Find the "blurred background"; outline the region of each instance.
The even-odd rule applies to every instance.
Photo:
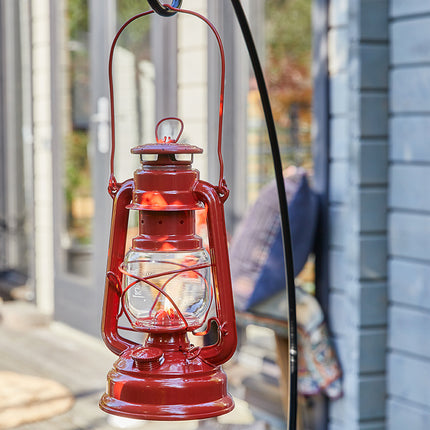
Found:
[[[314,248],[297,285],[317,300],[343,368],[343,396],[335,401],[317,392],[301,397],[301,429],[403,429],[407,422],[413,430],[427,429],[430,418],[430,393],[425,376],[430,374],[430,354],[426,334],[430,328],[430,252],[430,205],[428,195],[430,155],[428,132],[430,6],[423,0],[404,2],[400,0],[243,0],[264,68],[278,133],[284,166],[303,169],[318,199],[318,225]],[[35,418],[9,424],[25,429],[97,429],[128,425],[107,420],[96,405],[113,358],[101,344],[99,333],[110,225],[111,200],[107,193],[110,147],[107,57],[114,34],[127,18],[149,8],[144,0],[0,0],[0,257],[1,329],[0,398],[12,399],[12,387],[28,386],[32,375],[36,393],[46,391],[38,385],[52,381],[53,397],[66,401],[48,421]],[[191,17],[162,18],[154,15],[134,22],[120,38],[114,61],[117,153],[115,168],[119,182],[128,179],[138,166],[138,159],[130,154],[130,147],[154,141],[155,124],[165,116],[179,116],[185,123],[184,139],[206,151],[193,162],[203,179],[216,183],[219,171],[216,149],[220,74],[218,47],[204,24]],[[225,43],[227,66],[225,120],[223,147],[227,182],[232,194],[225,207],[228,233],[232,239],[243,219],[274,175],[265,124],[253,72],[229,1],[183,0],[183,7],[201,12],[214,22]],[[236,358],[226,368],[238,407],[230,418],[186,425],[279,429],[286,428],[285,380],[279,339],[286,339],[286,315],[272,315],[266,309],[265,320],[251,312],[238,312],[241,342]],[[0,411],[17,417],[30,410],[28,400],[18,413],[19,400]],[[165,424],[144,423],[149,428],[163,429]],[[130,237],[137,221],[130,216]]]

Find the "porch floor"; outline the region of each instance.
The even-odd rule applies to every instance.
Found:
[[[240,358],[225,367],[230,383],[229,389],[235,398],[236,407],[234,411],[216,419],[182,422],[158,422],[144,421],[134,422],[114,419],[101,411],[98,406],[99,398],[104,391],[106,375],[116,357],[104,345],[101,340],[86,335],[60,323],[50,322],[37,313],[32,305],[22,302],[6,302],[0,305],[0,313],[2,320],[0,324],[0,371],[7,371],[54,380],[66,387],[74,396],[74,405],[66,412],[46,420],[20,425],[16,430],[106,430],[122,428],[133,428],[147,430],[243,430],[247,429],[262,430],[281,430],[286,428],[286,424],[279,416],[256,409],[244,400],[246,391],[242,382],[254,372],[245,366]]]

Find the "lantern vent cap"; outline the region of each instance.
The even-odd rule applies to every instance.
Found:
[[[156,143],[146,144],[135,147],[131,149],[131,153],[136,154],[196,154],[203,153],[203,149],[196,146],[182,143],[173,142],[165,143]]]

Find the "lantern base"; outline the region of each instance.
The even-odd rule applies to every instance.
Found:
[[[105,394],[100,401],[100,408],[105,412],[110,414],[133,419],[161,421],[194,420],[205,419],[218,416],[232,411],[234,407],[234,403],[229,394],[215,405],[213,403],[194,405],[177,405],[163,406],[135,405],[119,401],[110,397]]]
[[[197,356],[190,357],[182,351],[161,350],[153,347],[138,347],[128,349],[121,355],[108,375],[107,391],[100,400],[100,408],[108,413],[128,418],[148,420],[188,420],[210,418],[230,412],[234,407],[234,403],[231,397],[227,392],[227,381],[226,376],[221,367],[208,364]],[[142,356],[141,350],[145,350],[144,355],[153,358],[138,361],[137,356]],[[157,349],[161,354],[153,353]]]

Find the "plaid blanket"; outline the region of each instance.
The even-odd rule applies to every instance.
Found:
[[[287,319],[287,304],[282,242],[276,184],[272,182],[263,188],[258,199],[251,208],[233,236],[230,250],[231,268],[236,309],[263,314],[268,317]],[[298,377],[298,390],[301,395],[313,395],[322,392],[332,399],[342,395],[341,378],[341,368],[330,339],[322,310],[315,297],[297,286],[296,291],[299,359]],[[292,174],[285,175],[285,184],[290,216],[295,276],[302,270],[314,245],[318,208],[316,196],[309,187],[306,172],[302,169],[295,169]],[[271,308],[277,311],[270,314]]]

